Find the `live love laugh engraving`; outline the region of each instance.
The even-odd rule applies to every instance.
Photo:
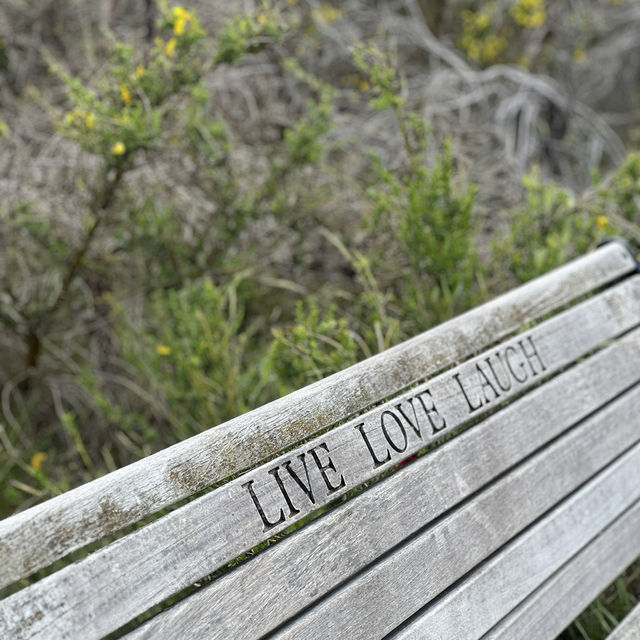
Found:
[[[319,483],[323,490],[323,499],[347,488],[344,471],[337,468],[327,443],[320,443],[266,471],[265,482],[256,490],[254,479],[242,484],[251,499],[266,531],[286,522],[316,503]],[[358,432],[363,454],[374,470],[389,463],[401,462],[407,449],[419,450],[421,441],[425,444],[449,426],[446,417],[439,412],[436,400],[429,389],[424,389],[411,396],[406,396],[397,404],[386,405],[380,413],[371,412],[366,420],[352,426]],[[532,336],[528,335],[498,348],[494,353],[477,362],[464,375],[458,371],[449,377],[467,413],[472,414],[487,405],[494,403],[515,386],[521,385],[545,371],[546,367]],[[271,494],[269,500],[259,498]],[[262,504],[270,505],[267,510]]]

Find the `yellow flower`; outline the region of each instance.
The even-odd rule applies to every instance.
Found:
[[[476,14],[475,19],[475,25],[478,31],[484,31],[490,26],[491,22],[491,17],[487,14],[481,12]]]
[[[601,215],[597,217],[596,221],[597,225],[600,230],[604,230],[607,226],[609,223],[609,221],[607,217],[603,215]]]
[[[165,54],[168,58],[172,58],[174,56],[177,43],[177,41],[175,38],[171,38],[167,43],[165,47]]]
[[[146,72],[145,68],[141,65],[139,65],[136,69],[135,73],[134,74],[135,79],[138,80],[142,78]]]
[[[165,345],[157,345],[156,348],[156,353],[160,356],[166,356],[170,355],[172,350],[169,346]]]
[[[121,97],[123,102],[127,105],[131,102],[132,98],[132,97],[131,93],[126,85],[122,84],[119,88]]]
[[[192,15],[181,6],[177,5],[179,6],[174,7],[172,12],[174,20],[183,20],[188,21],[192,20]]]
[[[120,156],[126,153],[126,147],[124,143],[120,141],[118,141],[113,145],[111,149],[111,153],[116,156]]]
[[[364,79],[360,79],[358,83],[358,89],[363,92],[367,91],[371,88],[370,87],[369,83]]]
[[[520,66],[526,69],[529,69],[531,65],[531,60],[526,56],[523,55],[518,58],[517,63]]]
[[[573,51],[573,60],[578,63],[582,63],[586,58],[586,52],[583,48],[579,48]]]
[[[258,24],[263,25],[267,22],[267,18],[265,14],[263,13],[262,13],[258,15],[256,19],[258,23]]]
[[[85,117],[85,123],[88,130],[92,130],[94,129],[95,121],[95,114],[93,113],[88,113]]]
[[[48,458],[48,454],[45,452],[36,452],[33,456],[31,460],[31,466],[37,471],[41,470],[44,461]]]
[[[178,18],[175,23],[174,26],[174,31],[175,35],[180,36],[184,34],[186,26],[187,21],[183,18]]]
[[[323,4],[318,8],[313,10],[312,13],[314,20],[328,24],[331,24],[341,19],[343,14],[341,10],[333,7],[329,5]]]

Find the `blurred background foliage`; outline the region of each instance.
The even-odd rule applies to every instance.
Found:
[[[640,247],[640,4],[635,0],[440,0],[287,0],[235,3],[195,1],[188,6],[128,0],[5,0],[0,7],[0,377],[0,518],[149,454],[373,354],[589,250],[607,236],[621,235]],[[566,632],[567,637],[596,637],[635,596],[619,585],[607,605],[601,603]]]

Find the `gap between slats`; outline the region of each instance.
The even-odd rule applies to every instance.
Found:
[[[452,635],[472,639],[479,638],[543,581],[640,498],[640,444],[636,444],[547,515],[527,529],[453,587],[449,592],[417,614],[398,632],[388,636],[396,640],[412,640],[448,639]]]
[[[482,636],[482,640],[545,640],[556,637],[591,602],[602,592],[603,586],[612,582],[640,555],[640,500],[631,507],[576,554],[486,634]],[[610,640],[632,640],[624,637],[623,622],[608,639]],[[635,609],[640,615],[640,604]]]
[[[620,244],[612,243],[407,342],[397,347],[277,401],[60,496],[0,523],[0,562],[3,566],[0,587],[10,584],[82,547],[240,472],[307,437],[421,379],[513,332],[530,322],[634,271],[636,266],[631,256]]]
[[[207,629],[211,637],[255,638],[262,631],[272,628],[359,572],[428,522],[470,495],[493,477],[558,436],[578,420],[608,401],[640,375],[640,360],[637,348],[630,348],[630,340],[638,338],[637,333],[568,371],[466,432],[332,512],[160,615],[132,634],[131,638],[168,638],[182,630],[181,620],[195,636]],[[360,520],[371,530],[370,549],[363,547],[353,533],[361,527]],[[593,374],[604,367],[617,368],[617,374],[601,381]],[[324,549],[333,539],[342,541],[343,547],[336,555]],[[322,585],[315,575],[329,566],[327,584]],[[616,356],[633,358],[624,366],[616,366]],[[535,428],[539,420],[548,424],[546,432]],[[393,523],[405,523],[406,531],[399,532]],[[297,576],[289,569],[294,564],[302,566]],[[560,403],[554,412],[548,408],[552,403]],[[403,495],[404,501],[394,500],[396,495]],[[408,493],[405,487],[413,487],[413,493]],[[246,611],[246,616],[238,615],[238,611]]]
[[[195,501],[96,553],[77,564],[70,566],[15,594],[0,604],[0,619],[13,631],[11,609],[17,608],[32,621],[29,631],[36,638],[38,633],[48,634],[48,620],[52,614],[58,622],[57,632],[64,637],[99,637],[116,629],[124,623],[206,575],[251,546],[246,537],[251,534],[246,523],[237,521],[238,511],[231,512],[237,520],[225,519],[212,507],[220,497],[228,494],[232,498],[242,492],[240,481],[225,486]],[[640,317],[640,277],[629,279],[613,288],[534,327],[529,333],[536,336],[536,346],[548,360],[545,376],[559,371],[601,344],[634,326]],[[470,419],[449,372],[428,383],[436,398],[456,400],[449,411],[456,417],[456,428]],[[97,581],[105,585],[100,592],[87,599],[82,598]],[[513,395],[538,381],[531,378],[514,389]],[[243,499],[260,530],[263,526],[253,513],[253,507],[242,493]],[[482,359],[484,355],[460,366],[461,372]],[[352,438],[358,438],[345,424],[339,433],[350,433]],[[427,442],[419,442],[407,455],[423,447]],[[380,472],[379,468],[368,474],[369,479]],[[434,393],[438,384],[442,385],[441,393]],[[514,344],[526,334],[507,342]],[[265,538],[261,531],[256,543]],[[339,430],[326,434],[333,437]],[[368,479],[362,476],[358,484]]]

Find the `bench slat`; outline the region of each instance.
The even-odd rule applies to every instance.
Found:
[[[570,369],[404,469],[312,524],[151,620],[126,638],[132,640],[206,636],[213,638],[252,639],[277,626],[335,586],[348,579],[391,548],[508,468],[640,380],[640,330],[630,335]],[[366,520],[372,533],[363,545],[353,534],[355,524]],[[291,573],[292,558],[296,558],[297,572]],[[616,375],[601,377],[602,370],[611,371]]]
[[[267,532],[244,485],[249,477],[266,476],[273,481],[267,472],[278,460],[194,501],[121,540],[17,593],[0,604],[0,623],[8,610],[29,611],[32,638],[47,630],[49,618],[54,616],[60,637],[99,637],[116,629],[140,613],[218,568],[246,549],[274,534],[278,526]],[[512,339],[503,346],[506,353],[510,345],[515,354],[517,345],[537,355],[514,366],[516,376],[522,380],[488,404],[471,411],[482,380],[476,376],[476,363],[485,361],[498,347],[432,380],[428,385],[439,409],[449,422],[449,429],[417,439],[399,458],[391,459],[386,466],[392,465],[449,430],[461,425],[512,395],[537,383],[542,377],[563,368],[599,345],[640,322],[640,279],[638,275]],[[326,451],[335,452],[336,468],[359,476],[345,484],[344,491],[378,474],[386,465],[375,467],[363,444],[360,432],[350,423],[327,434],[322,440],[332,443]],[[103,585],[100,592],[84,598],[96,582]],[[356,455],[341,462],[338,454],[356,450]],[[340,474],[336,471],[330,480],[337,486]],[[334,499],[340,492],[325,495],[325,501]],[[382,451],[371,435],[374,450]],[[380,417],[384,406],[372,412]],[[349,442],[357,444],[357,449],[347,447]],[[365,419],[361,415],[353,422],[357,423]],[[468,391],[462,391],[461,379]],[[378,429],[379,441],[384,437]]]
[[[323,638],[365,640],[383,638],[457,580],[461,578],[589,478],[640,437],[636,419],[640,390],[636,389],[533,457],[403,546],[273,636],[279,639],[317,639],[319,628]],[[584,543],[640,497],[640,444],[636,446],[595,479],[560,508],[559,524],[552,520],[526,549],[526,553],[542,558],[545,568],[553,559],[545,547],[551,530],[558,537],[563,530],[562,544],[549,548],[561,550],[569,545],[568,534]],[[480,626],[497,613],[482,610],[485,604],[475,588],[471,593],[463,591],[458,600],[458,588],[439,601],[399,636],[403,638],[476,638],[489,628]],[[507,597],[497,579],[486,588],[500,590],[499,596]],[[518,554],[523,541],[532,538],[529,532],[515,540]],[[475,635],[475,627],[484,630]],[[482,566],[479,575],[485,576]]]
[[[28,510],[0,524],[0,587],[13,583],[75,550],[253,466],[321,430],[476,352],[532,321],[634,271],[637,265],[623,245],[612,243],[502,296],[407,342],[283,398]]]
[[[512,639],[543,640],[554,638],[584,610],[603,590],[603,586],[610,583],[640,555],[640,504],[636,504],[611,525],[600,535],[574,557],[487,634],[481,640],[508,640]],[[607,640],[638,640],[639,635],[628,637],[616,635],[623,632],[623,624]]]
[[[424,640],[432,638],[446,640],[453,635],[470,639],[479,638],[565,562],[569,558],[640,498],[640,444],[638,444],[537,524],[521,535],[496,556],[477,569],[467,578],[406,627],[392,637],[396,640]],[[637,428],[637,398],[636,409],[627,418]],[[553,474],[555,466],[548,470]]]
[[[614,631],[609,640],[640,640],[640,603],[625,617],[620,625]],[[620,543],[620,541],[616,541],[616,545]],[[638,535],[638,531],[636,531],[636,535]]]

